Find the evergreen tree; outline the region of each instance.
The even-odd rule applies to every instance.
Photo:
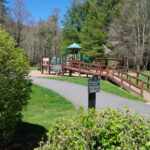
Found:
[[[82,23],[85,17],[88,12],[88,0],[84,1],[76,0],[74,0],[70,8],[68,8],[67,12],[64,16],[64,21],[62,22],[64,27],[62,32],[63,36],[63,42],[61,46],[61,47],[63,50],[67,48],[66,47],[74,42],[79,43],[80,43],[79,34],[81,31],[82,27]]]
[[[74,0],[70,8],[68,8],[66,15],[65,13],[65,18],[63,22],[64,27],[62,32],[63,34],[63,38],[62,49],[64,50],[66,47],[74,42],[81,44],[83,47],[82,53],[92,59],[96,56],[99,56],[97,57],[103,56],[103,49],[102,45],[107,43],[109,30],[109,24],[110,24],[114,14],[118,12],[118,5],[121,0]]]
[[[80,38],[82,45],[83,48],[81,52],[85,55],[90,59],[92,60],[96,57],[104,56],[103,55],[103,49],[102,45],[106,43],[107,41],[107,33],[105,29],[106,23],[107,23],[106,18],[107,17],[106,14],[103,13],[103,9],[100,7],[96,5],[98,4],[94,2],[90,2],[90,7],[88,15],[86,17],[85,21],[83,22],[83,26],[82,30],[80,34]]]

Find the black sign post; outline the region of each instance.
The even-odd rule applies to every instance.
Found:
[[[98,79],[98,77],[94,75],[93,75],[91,79],[88,80],[88,108],[95,108],[96,104],[96,92],[99,92],[100,90],[100,79]]]

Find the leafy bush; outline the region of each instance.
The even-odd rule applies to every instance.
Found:
[[[29,66],[24,54],[24,52],[20,47],[16,48],[15,42],[13,38],[7,33],[3,30],[0,29],[0,146],[4,145],[5,142],[14,134],[15,130],[16,123],[21,119],[21,113],[20,113],[22,109],[27,103],[31,90],[31,82],[29,78],[28,77],[28,71]]]
[[[150,149],[150,121],[143,118],[136,113],[133,116],[127,108],[123,111],[119,110],[112,110],[110,107],[106,110],[101,110],[99,113],[92,109],[90,111],[89,109],[87,114],[84,114],[82,110],[80,116],[71,121],[62,120],[57,122],[53,129],[50,130],[48,134],[48,141],[38,149],[45,150],[75,150],[79,149],[80,150],[134,150],[146,150]]]

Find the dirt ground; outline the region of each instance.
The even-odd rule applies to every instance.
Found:
[[[50,75],[48,72],[44,72],[44,74],[43,74],[39,71],[35,70],[31,70],[29,74],[29,76],[34,77],[62,77],[61,73],[56,74],[55,72],[51,72]],[[72,72],[72,76],[78,77],[79,75],[79,73],[75,73],[77,72],[73,73]],[[63,75],[65,76],[69,76],[69,73],[68,72]],[[85,74],[81,74],[81,77],[86,77],[86,75]],[[90,74],[89,77],[91,76]]]

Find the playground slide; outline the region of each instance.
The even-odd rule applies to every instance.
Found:
[[[83,56],[82,61],[86,63],[91,63],[93,62],[88,60],[84,57],[86,56]]]

